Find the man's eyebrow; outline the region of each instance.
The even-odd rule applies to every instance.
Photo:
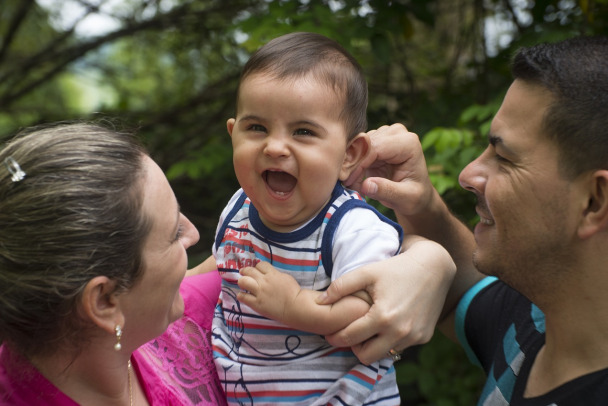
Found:
[[[502,138],[494,134],[490,133],[489,133],[487,137],[490,144],[495,147],[498,144],[503,144],[503,142]]]
[[[505,144],[504,139],[501,137],[497,135],[492,133],[488,133],[488,136],[487,136],[489,144],[491,144],[496,149],[499,145],[502,151],[508,155],[516,155],[516,151],[512,149],[509,145]]]

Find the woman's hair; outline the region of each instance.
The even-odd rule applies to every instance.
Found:
[[[146,151],[134,136],[118,132],[96,124],[61,123],[44,128],[34,128],[20,133],[0,151],[0,342],[4,342],[27,356],[48,355],[65,345],[78,350],[87,336],[89,325],[79,316],[78,301],[85,286],[94,277],[103,275],[116,282],[117,292],[133,285],[141,273],[143,241],[149,230],[149,223],[142,211],[144,169],[143,161]],[[25,174],[22,180],[11,178],[16,169],[15,162]]]
[[[344,121],[349,140],[353,138],[359,133],[367,130],[367,120],[366,113],[368,101],[368,93],[367,84],[362,69],[354,57],[335,41],[322,35],[308,32],[295,32],[278,37],[270,41],[255,52],[244,66],[240,78],[241,84],[247,77],[261,73],[279,79],[300,79],[311,74],[313,78],[326,85],[340,96],[343,107],[340,118]]]
[[[608,73],[608,37],[578,37],[555,43],[541,44],[522,49],[515,55],[512,66],[513,77],[540,86],[552,93],[553,99],[543,119],[543,129],[547,137],[558,145],[560,153],[560,169],[565,176],[574,177],[589,170],[600,169],[608,169]]]

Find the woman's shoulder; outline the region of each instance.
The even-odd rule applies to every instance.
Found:
[[[185,303],[185,310],[184,314],[206,329],[210,329],[214,311],[219,295],[221,288],[221,278],[216,269],[214,271],[186,277],[181,284],[180,291]]]
[[[28,406],[32,405],[49,406],[77,406],[77,404],[64,394],[42,375],[28,360],[14,352],[5,344],[0,345],[0,406]]]

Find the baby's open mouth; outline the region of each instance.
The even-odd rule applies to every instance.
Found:
[[[292,191],[297,183],[297,179],[293,176],[285,172],[281,171],[275,171],[267,170],[263,172],[263,177],[268,186],[276,193],[282,195],[286,194]]]

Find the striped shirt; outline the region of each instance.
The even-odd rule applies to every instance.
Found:
[[[238,191],[224,211],[220,220],[214,248],[216,263],[223,280],[222,288],[213,323],[212,338],[215,362],[229,404],[350,405],[395,405],[400,403],[391,358],[381,360],[368,366],[361,364],[348,348],[331,347],[322,336],[292,329],[280,323],[261,316],[237,300],[239,269],[246,266],[254,266],[261,261],[269,262],[278,269],[293,276],[304,289],[324,290],[336,276],[363,264],[366,250],[358,250],[354,256],[347,248],[343,250],[352,259],[333,255],[334,243],[342,231],[341,220],[362,222],[366,234],[375,236],[372,241],[357,241],[356,244],[374,249],[378,247],[385,251],[384,258],[396,254],[400,248],[402,233],[401,228],[365,203],[359,195],[337,184],[328,205],[314,218],[301,228],[288,233],[281,233],[268,229],[261,221],[257,211],[242,190]],[[373,261],[378,260],[378,253],[371,256]]]

